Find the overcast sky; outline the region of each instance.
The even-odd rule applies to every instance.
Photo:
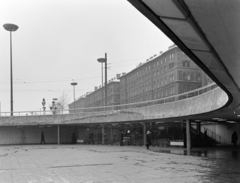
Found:
[[[46,99],[47,106],[51,103],[53,98],[59,98],[63,92],[68,96],[69,102],[73,102],[73,87],[69,84],[74,81],[78,83],[75,89],[77,98],[89,91],[93,91],[95,86],[101,85],[101,64],[97,62],[97,58],[103,57],[106,52],[108,56],[108,79],[115,77],[117,73],[128,72],[132,70],[141,62],[162,51],[166,51],[169,46],[173,44],[167,37],[127,1],[121,0],[0,0],[0,41],[0,93],[1,111],[4,112],[10,111],[10,33],[4,29],[2,25],[6,23],[13,23],[20,27],[17,31],[12,33],[13,39],[13,91],[14,111],[40,111],[42,99]]]

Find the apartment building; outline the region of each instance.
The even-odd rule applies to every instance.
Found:
[[[107,85],[107,106],[139,102],[158,99],[190,91],[201,87],[209,84],[213,82],[189,57],[180,50],[177,46],[173,45],[174,46],[170,46],[168,50],[164,52],[160,52],[159,55],[155,55],[146,60],[146,62],[139,64],[136,68],[131,71],[127,73],[122,73],[122,76],[117,75],[116,79],[119,79],[121,81],[115,80],[110,80]],[[100,86],[95,88],[93,92],[89,92],[84,96],[75,101],[75,108],[99,107],[104,106],[105,98],[105,86]],[[69,104],[69,109],[73,109],[74,103]]]
[[[98,87],[100,88],[95,87],[95,91],[92,92],[87,95],[86,106],[87,107],[97,107],[104,106],[105,96],[105,86],[101,87]],[[119,105],[120,97],[119,87],[120,83],[119,81],[110,81],[107,85],[107,106],[112,105]]]
[[[171,46],[166,52],[155,55],[149,59],[144,63],[140,63],[137,67],[128,73],[124,74],[120,77],[120,104],[133,103],[162,98],[186,92],[193,90],[202,86],[202,79],[203,71],[186,55],[176,46]]]

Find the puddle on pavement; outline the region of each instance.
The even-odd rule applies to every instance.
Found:
[[[227,159],[233,159],[237,160],[240,159],[240,150],[238,149],[228,149],[216,150],[212,149],[214,150],[191,150],[190,156],[195,156],[207,158]],[[184,155],[188,155],[187,152],[187,150],[154,150],[154,152],[157,152],[171,154]]]

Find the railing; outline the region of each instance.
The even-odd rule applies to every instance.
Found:
[[[205,127],[203,127],[202,129],[201,127],[201,132],[205,135],[213,139],[219,143],[223,143],[223,140],[221,136],[212,131]]]
[[[106,114],[118,112],[125,109],[131,109],[135,108],[144,107],[168,103],[182,100],[190,98],[201,95],[210,91],[216,88],[218,88],[218,85],[214,83],[211,84],[191,91],[176,95],[173,95],[169,97],[146,101],[142,102],[126,104],[119,105],[115,105],[100,107],[79,108],[75,109],[59,110],[53,111],[49,110],[45,111],[25,111],[13,112],[13,116],[28,116],[47,115],[58,115],[65,114],[86,113],[94,113],[98,112],[100,114]],[[0,112],[0,117],[9,116],[11,116],[11,112]]]

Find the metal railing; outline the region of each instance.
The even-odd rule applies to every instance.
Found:
[[[213,139],[217,142],[219,143],[223,143],[223,138],[222,137],[211,130],[205,127],[203,127],[202,129],[201,127],[201,132],[205,135]]]
[[[87,113],[95,113],[104,114],[115,113],[125,109],[130,109],[144,107],[156,105],[169,103],[178,101],[198,96],[208,92],[216,88],[218,88],[218,85],[214,83],[191,91],[176,95],[169,96],[169,97],[152,100],[150,100],[142,102],[126,104],[96,107],[80,108],[72,109],[58,110],[54,111],[50,110],[42,111],[23,111],[13,112],[13,116],[28,116],[49,115],[59,115],[66,114]],[[11,112],[1,112],[0,118],[1,117],[11,116]]]

